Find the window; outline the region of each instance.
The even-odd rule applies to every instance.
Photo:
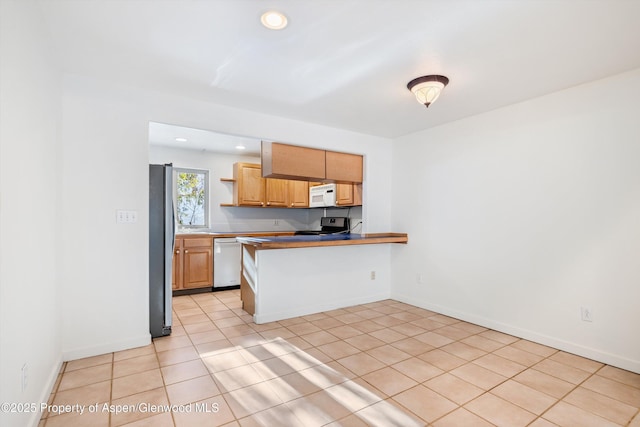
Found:
[[[176,212],[178,227],[191,228],[209,228],[209,187],[208,170],[203,170],[179,168],[174,168],[174,180]]]

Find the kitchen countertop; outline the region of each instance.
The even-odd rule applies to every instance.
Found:
[[[260,237],[261,236],[293,236],[295,232],[293,231],[273,232],[275,231],[257,232],[203,232],[193,231],[191,232],[178,232],[175,236],[179,238],[204,236],[216,238],[230,238],[242,236]]]
[[[330,246],[360,245],[367,244],[398,243],[408,243],[408,235],[405,233],[382,233],[352,234],[299,235],[280,235],[260,236],[248,236],[236,237],[240,243],[251,245],[258,249],[279,249]]]

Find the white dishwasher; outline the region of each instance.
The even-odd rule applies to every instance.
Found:
[[[213,267],[214,271],[214,288],[216,288],[240,285],[241,267],[241,244],[234,238],[214,238],[214,263]]]

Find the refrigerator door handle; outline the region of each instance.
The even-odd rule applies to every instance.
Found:
[[[164,301],[165,306],[164,315],[164,327],[170,329],[172,325],[172,281],[173,277],[172,272],[173,255],[175,243],[175,218],[173,202],[173,168],[170,163],[165,166],[165,278]]]

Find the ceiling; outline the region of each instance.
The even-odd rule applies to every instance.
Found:
[[[102,0],[53,0],[40,2],[55,50],[65,71],[230,106],[379,136],[392,138],[640,67],[640,0],[220,0],[138,0],[134,1]],[[443,74],[451,80],[439,99],[428,109],[420,105],[406,88],[407,81],[426,74]],[[260,26],[261,13],[274,8],[287,15],[290,26],[277,32]]]
[[[162,123],[149,122],[149,145],[182,149],[213,152],[216,153],[259,157],[261,154],[261,141],[257,139],[214,132],[206,130],[196,129]],[[237,147],[245,147],[241,149]]]

